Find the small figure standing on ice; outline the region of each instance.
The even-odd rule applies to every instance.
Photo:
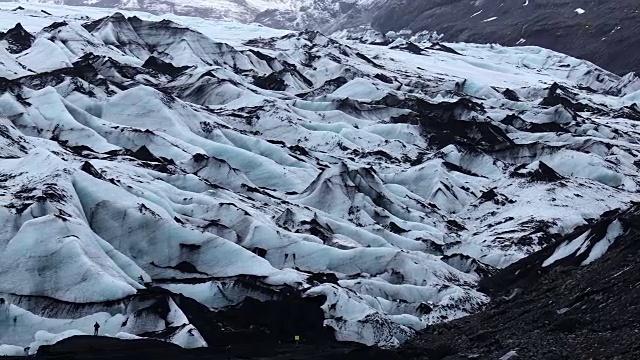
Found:
[[[100,325],[96,322],[94,325],[94,336],[98,336],[98,332],[99,332]]]
[[[10,310],[9,308],[10,306],[5,299],[0,297],[0,321],[4,321],[5,319],[8,321],[10,317]]]

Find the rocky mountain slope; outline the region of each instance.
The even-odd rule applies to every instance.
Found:
[[[631,71],[640,72],[640,39],[637,35],[637,25],[640,21],[640,4],[633,0],[593,0],[589,1],[573,0],[521,0],[513,1],[491,0],[433,0],[429,1],[413,0],[395,0],[386,2],[375,15],[372,22],[374,28],[383,32],[408,28],[417,31],[427,30],[442,33],[447,41],[458,41],[488,43],[498,43],[504,45],[535,45],[562,52],[580,58],[589,60],[611,71],[622,74]]]
[[[495,301],[482,313],[429,329],[405,350],[405,358],[467,359],[471,358],[488,359],[510,358],[517,359],[635,359],[640,350],[637,307],[640,299],[638,272],[639,232],[640,208],[635,206],[627,211],[613,211],[591,225],[583,227],[556,244],[505,269],[493,277],[483,281],[483,290],[492,295]],[[593,253],[606,253],[600,258],[593,260]],[[620,234],[615,242],[609,241],[615,234]]]
[[[91,333],[97,321],[103,335],[126,339],[157,338],[191,349],[258,333],[275,341],[309,328],[309,336],[394,348],[428,326],[480,311],[490,299],[476,287],[481,279],[594,222],[613,209],[626,209],[638,200],[638,133],[640,82],[632,73],[622,78],[585,61],[540,48],[397,41],[386,47],[336,40],[314,31],[290,32],[249,25],[176,16],[164,20],[145,13],[113,13],[102,9],[1,3],[0,8],[0,172],[1,182],[0,283],[0,351],[5,354],[35,353],[39,347],[72,336]],[[588,239],[613,243],[624,232],[613,230]],[[292,323],[269,320],[269,314],[281,314]],[[606,252],[590,249],[589,258],[595,260]],[[300,309],[292,314],[268,309]],[[274,332],[274,324],[292,324]]]

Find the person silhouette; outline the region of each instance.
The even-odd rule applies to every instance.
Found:
[[[5,299],[0,297],[0,320],[9,319],[10,315],[10,312],[9,305]]]
[[[94,336],[98,336],[98,334],[100,326],[97,321],[94,325]]]

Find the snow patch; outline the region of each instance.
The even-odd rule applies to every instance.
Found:
[[[586,231],[586,232],[571,241],[568,241],[559,246],[550,257],[543,262],[542,266],[546,267],[558,261],[578,252],[585,243],[590,235],[590,231]]]
[[[616,239],[623,233],[623,226],[617,219],[611,223],[607,229],[607,232],[604,238],[597,242],[592,248],[587,259],[583,261],[581,265],[587,265],[593,262],[603,256]]]

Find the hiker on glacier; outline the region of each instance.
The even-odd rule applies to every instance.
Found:
[[[0,321],[2,321],[6,319],[9,319],[9,309],[10,305],[8,304],[4,298],[0,298]]]
[[[94,336],[98,336],[98,334],[100,326],[97,321],[94,325]]]

